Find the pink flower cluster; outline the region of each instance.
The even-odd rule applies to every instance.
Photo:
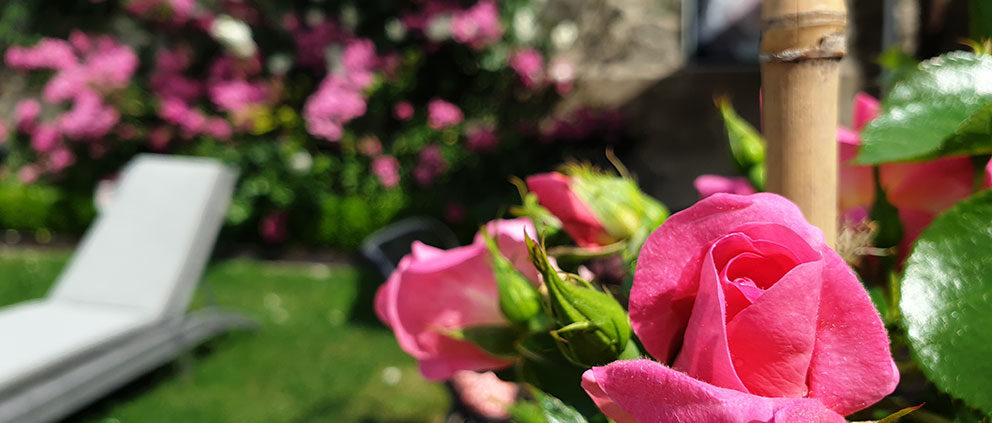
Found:
[[[358,39],[348,43],[342,54],[339,68],[327,75],[316,91],[307,101],[303,110],[308,132],[313,135],[331,141],[338,141],[343,133],[343,125],[349,121],[365,114],[366,106],[364,91],[371,85],[377,59],[373,43],[366,39]]]
[[[431,128],[439,130],[456,125],[462,121],[464,117],[460,108],[455,104],[439,99],[434,99],[428,105],[428,124]]]
[[[64,140],[87,141],[91,143],[90,153],[96,155],[103,151],[97,141],[112,131],[120,119],[120,114],[116,108],[106,102],[106,97],[126,87],[139,64],[136,54],[128,47],[108,36],[93,37],[75,30],[67,40],[47,38],[30,47],[10,47],[5,54],[5,61],[12,68],[23,71],[50,70],[55,72],[43,88],[42,99],[53,106],[69,100],[72,106],[49,122],[40,122],[42,106],[38,101],[30,98],[21,100],[15,108],[17,130],[31,137],[31,145],[39,157],[39,163],[18,173],[23,181],[31,182],[44,172],[57,173],[74,163],[76,158]]]
[[[288,14],[283,19],[283,27],[290,32],[296,47],[296,61],[299,66],[322,72],[326,67],[326,60],[325,56],[328,46],[334,43],[339,43],[348,39],[348,35],[333,20],[326,20],[310,25],[304,22],[295,14]]]
[[[504,30],[500,20],[498,8],[492,0],[482,0],[466,10],[454,13],[451,22],[451,33],[454,40],[460,43],[468,45],[474,49],[478,50],[497,42],[502,37]]]
[[[435,179],[447,170],[447,164],[442,154],[440,147],[436,145],[428,145],[420,151],[418,163],[413,171],[413,178],[420,186],[425,187],[432,185]]]

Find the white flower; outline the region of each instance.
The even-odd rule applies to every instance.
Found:
[[[289,167],[294,171],[301,174],[308,172],[311,168],[313,163],[312,156],[308,152],[304,151],[299,151],[291,156],[290,161]]]
[[[554,27],[551,32],[551,38],[552,44],[556,50],[560,51],[565,50],[572,46],[577,39],[579,34],[578,26],[573,21],[564,21]]]
[[[248,58],[255,54],[257,47],[253,39],[250,27],[243,22],[227,15],[219,15],[213,22],[210,28],[210,32],[213,37],[232,53],[238,57],[243,58]]]
[[[513,26],[515,36],[521,43],[528,44],[537,37],[538,28],[536,24],[536,18],[534,12],[531,8],[521,8],[514,13]]]
[[[406,33],[406,28],[400,20],[396,18],[393,18],[386,22],[384,29],[387,36],[389,40],[396,42],[401,41],[405,37]]]
[[[283,53],[277,53],[270,56],[267,62],[267,68],[271,74],[279,76],[285,75],[291,68],[293,63],[292,57],[290,55]]]
[[[340,20],[343,26],[349,30],[353,30],[357,27],[360,22],[360,18],[358,9],[352,5],[345,5],[341,11]]]
[[[437,15],[429,22],[425,32],[426,37],[433,41],[441,41],[449,39],[451,36],[451,22],[452,24],[451,16],[447,15]]]

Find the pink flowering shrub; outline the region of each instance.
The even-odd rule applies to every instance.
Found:
[[[273,241],[273,209],[288,222],[286,240],[354,248],[361,238],[404,212],[444,216],[450,203],[466,203],[466,215],[482,216],[478,179],[488,174],[487,184],[502,184],[511,173],[528,173],[562,152],[601,151],[603,134],[596,125],[542,130],[571,117],[549,118],[549,111],[575,75],[565,59],[519,43],[508,32],[515,12],[526,5],[490,1],[421,0],[377,7],[313,1],[258,6],[252,2],[185,0],[126,0],[119,2],[82,1],[80,7],[107,14],[105,32],[82,32],[68,16],[68,28],[52,28],[45,16],[33,16],[27,21],[40,40],[2,49],[3,63],[36,84],[26,88],[7,121],[9,153],[0,164],[0,179],[19,174],[25,182],[54,185],[82,203],[90,185],[115,172],[137,152],[215,156],[241,168],[242,182],[234,199],[237,211],[228,221],[237,237]],[[82,213],[68,231],[84,228],[91,213]],[[471,231],[476,222],[456,218],[460,231]],[[530,154],[519,154],[538,139],[544,141]],[[522,53],[491,61],[501,51]],[[555,63],[554,72],[543,70],[544,63]],[[431,189],[439,183],[451,185],[443,191]]]

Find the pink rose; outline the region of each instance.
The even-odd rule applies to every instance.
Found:
[[[15,107],[15,119],[18,130],[27,133],[33,132],[41,112],[41,107],[38,101],[31,98],[19,100]]]
[[[561,173],[555,172],[532,175],[526,179],[527,188],[537,195],[540,204],[561,221],[563,230],[571,236],[579,246],[587,248],[610,244],[617,241],[617,237],[611,235],[593,212],[571,188],[571,178]]]
[[[509,60],[509,65],[517,74],[522,83],[529,88],[534,88],[542,82],[544,71],[544,62],[543,58],[539,52],[532,48],[525,48],[512,54]]]
[[[906,255],[912,243],[935,216],[972,194],[973,167],[969,157],[949,157],[930,161],[913,163],[888,163],[880,166],[880,183],[887,195],[888,201],[899,210],[900,220],[903,226],[903,238],[900,244],[900,252]],[[855,99],[853,115],[854,131],[841,127],[838,131],[841,166],[839,185],[839,205],[842,215],[852,221],[864,217],[875,201],[873,180],[871,167],[854,165],[849,162],[858,154],[861,144],[859,131],[879,114],[879,101],[860,92]]]
[[[402,121],[406,121],[412,118],[414,114],[414,109],[411,103],[405,101],[401,101],[394,106],[394,115],[397,119]]]
[[[286,241],[288,237],[287,222],[287,211],[277,211],[267,214],[261,221],[259,225],[259,233],[264,241],[268,243],[277,244]]]
[[[399,169],[400,171],[400,166],[399,162],[395,157],[387,155],[384,155],[377,157],[372,161],[371,168],[372,171],[384,188],[392,188],[399,184],[400,180]]]
[[[496,42],[502,37],[503,31],[498,8],[493,1],[483,0],[466,10],[453,14],[451,24],[451,33],[454,40],[460,43],[468,45],[474,49],[478,50]]]
[[[805,221],[797,206],[780,196],[764,193],[745,196],[718,193],[669,218],[646,242],[639,255],[630,301],[630,316],[633,328],[648,352],[659,361],[619,361],[585,372],[584,387],[607,415],[618,421],[672,421],[769,422],[844,421],[839,417],[865,408],[894,390],[900,376],[891,357],[886,331],[864,288],[842,259],[824,243],[822,232]]]
[[[428,105],[428,123],[431,128],[440,130],[460,123],[463,119],[462,111],[456,105],[440,99],[434,99]]]
[[[434,380],[446,380],[459,370],[481,371],[502,368],[511,364],[510,360],[490,355],[472,343],[453,338],[447,331],[480,325],[510,325],[500,310],[497,285],[490,264],[490,254],[480,233],[471,245],[444,251],[415,241],[412,246],[412,252],[403,258],[394,272],[378,290],[375,300],[376,313],[382,321],[392,329],[401,348],[418,360],[424,378]],[[525,219],[492,221],[486,228],[496,239],[502,253],[531,281],[538,281],[537,271],[530,263],[524,239],[525,232],[533,238],[536,234],[532,223]]]
[[[748,179],[744,177],[735,177],[731,178],[715,175],[701,175],[695,179],[694,186],[699,193],[701,199],[705,198],[717,193],[730,193],[742,195],[752,194],[757,191],[751,185]]]

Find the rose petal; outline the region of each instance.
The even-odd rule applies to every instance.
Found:
[[[487,223],[486,230],[495,237],[501,253],[514,264],[514,267],[533,283],[538,284],[540,279],[537,271],[530,260],[530,256],[525,243],[525,234],[533,240],[537,239],[536,230],[532,222],[525,218],[507,220],[495,220]],[[473,243],[483,245],[485,241],[481,233],[476,235]]]
[[[608,244],[614,241],[595,215],[570,189],[568,176],[555,172],[530,176],[526,180],[527,187],[536,194],[541,205],[546,208],[562,222],[563,228],[581,247],[593,247]]]
[[[834,275],[823,279],[817,334],[809,375],[810,397],[818,399],[831,409],[845,415],[858,411],[876,402],[893,391],[899,380],[899,373],[891,356],[888,338],[883,324],[867,293],[851,270],[837,254],[831,250],[824,253],[825,266],[824,275]]]
[[[498,295],[494,277],[488,266],[488,252],[482,245],[471,245],[443,251],[422,244],[413,248],[418,252],[403,259],[400,266],[380,289],[376,297],[376,309],[378,316],[392,328],[402,349],[418,360],[424,377],[433,380],[447,379],[456,370],[486,370],[504,367],[511,362],[490,355],[471,343],[453,339],[443,331],[469,326],[506,323],[495,299]],[[427,261],[417,261],[418,257],[427,257]]]
[[[862,91],[855,95],[853,110],[853,116],[852,123],[855,130],[860,131],[872,120],[876,118],[879,114],[880,108],[880,101]]]
[[[673,215],[648,238],[640,254],[630,298],[630,315],[634,331],[652,356],[666,363],[672,359],[690,315],[698,286],[698,279],[707,245],[717,238],[748,223],[759,222],[773,222],[792,229],[809,245],[823,245],[822,232],[807,223],[796,206],[782,197],[767,192],[746,196],[717,194],[702,200],[692,207]]]
[[[800,264],[792,269],[751,305],[740,312],[727,324],[727,335],[730,352],[737,375],[750,393],[763,396],[801,398],[807,395],[806,378],[814,346],[817,326],[816,319],[822,282],[823,265],[821,260]]]
[[[739,243],[742,235],[731,233],[717,240],[705,257],[700,271],[699,288],[684,337],[682,348],[673,366],[677,370],[682,371],[696,378],[704,380],[714,385],[744,392],[748,392],[735,371],[728,344],[725,303],[721,282],[716,270],[713,251],[723,242]]]
[[[746,423],[754,422],[799,423],[819,422],[828,423],[843,423],[843,417],[827,409],[814,399],[767,398],[721,388],[705,383],[653,361],[645,360],[618,361],[603,367],[596,367],[584,372],[582,386],[606,415],[619,423],[637,422],[645,423],[680,422]]]

